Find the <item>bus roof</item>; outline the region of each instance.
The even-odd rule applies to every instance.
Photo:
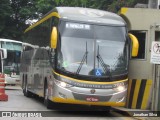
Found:
[[[109,12],[96,9],[87,8],[75,7],[56,7],[56,8],[52,10],[45,15],[39,20],[24,31],[26,32],[38,25],[42,23],[48,19],[54,16],[55,16],[61,19],[77,21],[86,23],[87,22],[95,24],[104,24],[116,26],[125,26],[126,24],[126,22],[118,15],[114,13]]]
[[[125,24],[124,20],[118,15],[114,13],[106,11],[95,9],[88,8],[72,7],[56,7],[56,11],[57,10],[59,14],[62,19],[74,20],[75,21],[88,22],[96,24],[106,24],[118,26],[124,26]]]
[[[22,42],[14,40],[8,39],[0,38],[0,41],[12,42],[17,43],[22,43]]]

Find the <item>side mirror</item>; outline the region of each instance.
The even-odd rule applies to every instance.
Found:
[[[138,55],[139,45],[138,39],[133,35],[134,34],[129,33],[129,36],[132,41],[132,57],[136,57]]]
[[[0,55],[1,59],[6,59],[7,57],[7,50],[3,48],[0,48]]]
[[[57,28],[55,27],[52,28],[51,37],[51,48],[56,49],[57,45],[57,35],[58,37]]]

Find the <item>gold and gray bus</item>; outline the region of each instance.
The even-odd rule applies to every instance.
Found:
[[[44,98],[44,102],[49,109],[52,104],[50,103],[58,103],[77,104],[86,105],[109,106],[124,106],[127,94],[128,80],[128,66],[129,56],[136,56],[138,52],[138,40],[132,34],[128,34],[125,21],[119,16],[113,13],[94,9],[73,7],[56,7],[37,22],[25,30],[25,37],[24,42],[34,45],[31,49],[24,49],[21,61],[21,74],[23,92],[26,97],[35,94]]]

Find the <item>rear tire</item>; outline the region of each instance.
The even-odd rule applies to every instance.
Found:
[[[31,92],[28,91],[28,86],[27,79],[25,79],[23,92],[24,94],[24,96],[29,97],[33,96],[32,95]],[[26,76],[26,78],[27,78],[27,77]]]
[[[24,76],[23,74],[22,81],[22,85],[23,95],[25,91],[25,83]]]

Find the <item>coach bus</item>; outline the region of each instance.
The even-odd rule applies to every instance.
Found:
[[[3,73],[5,76],[5,85],[19,85],[20,83],[20,74],[19,76],[20,63],[21,53],[24,47],[26,48],[30,47],[34,47],[31,44],[25,43],[19,41],[8,39],[6,39],[0,38],[0,50],[3,57],[1,57],[0,66],[0,73]]]
[[[57,103],[76,104],[92,106],[92,105],[99,106],[124,106],[127,94],[128,78],[128,62],[130,56],[136,56],[138,51],[138,40],[132,34],[128,34],[125,21],[119,16],[110,12],[87,8],[71,7],[56,7],[34,24],[25,30],[24,42],[37,46],[23,51],[20,74],[21,78],[23,91],[25,96],[30,96],[34,94],[44,98],[44,102],[48,109],[51,107],[52,103]]]
[[[8,85],[8,84],[13,85],[20,84],[19,68],[20,64],[20,59],[22,48],[22,42],[14,40],[6,39],[1,38],[0,41],[0,47],[1,49],[5,49],[7,51],[6,54],[7,57],[6,58],[1,60],[1,66],[0,64],[1,70],[0,72],[5,74],[5,84]]]

